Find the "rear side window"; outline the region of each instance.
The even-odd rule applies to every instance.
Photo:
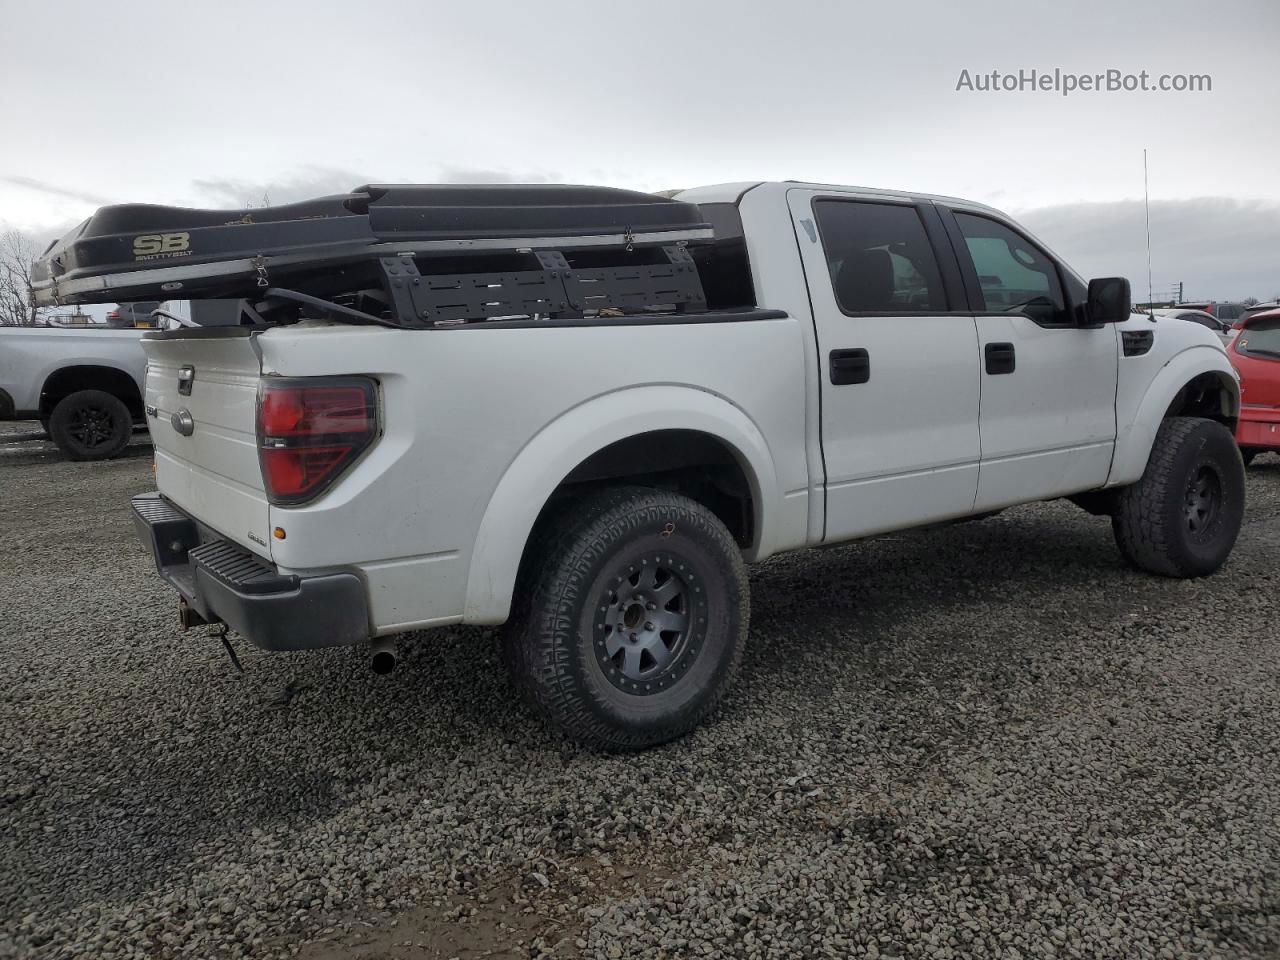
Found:
[[[955,216],[977,273],[987,312],[1023,313],[1042,325],[1071,325],[1056,265],[1024,237],[1000,223],[986,218],[957,212]]]
[[[1235,341],[1237,351],[1244,354],[1270,360],[1280,360],[1280,319],[1261,321],[1244,329]]]
[[[844,313],[945,313],[948,308],[939,268],[920,216],[914,206],[839,200],[818,200],[813,206],[836,300]]]

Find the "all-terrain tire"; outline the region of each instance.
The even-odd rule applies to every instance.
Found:
[[[122,400],[107,392],[90,389],[68,395],[57,404],[49,420],[49,433],[56,444],[70,460],[89,461],[109,459],[120,454],[128,444],[132,431],[132,418],[128,408]]]
[[[1137,482],[1119,491],[1112,521],[1116,541],[1124,557],[1134,566],[1157,575],[1185,578],[1203,576],[1215,572],[1229,556],[1242,522],[1245,503],[1244,466],[1230,430],[1215,421],[1188,417],[1165,418],[1157,433],[1145,471]]]
[[[703,721],[717,706],[742,658],[750,613],[747,576],[739,548],[722,522],[702,504],[673,493],[642,487],[605,488],[567,503],[540,522],[524,558],[513,609],[504,636],[505,654],[514,682],[528,703],[564,734],[591,747],[608,750],[639,749],[681,737]]]

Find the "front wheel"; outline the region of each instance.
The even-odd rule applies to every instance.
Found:
[[[1136,567],[1163,576],[1188,578],[1211,574],[1223,564],[1234,546],[1243,518],[1245,499],[1244,465],[1230,431],[1215,421],[1186,417],[1170,417],[1161,422],[1143,477],[1118,493],[1112,522],[1116,541],[1124,557]]]
[[[698,725],[717,705],[741,660],[748,624],[748,584],[741,552],[723,523],[704,506],[681,495],[645,488],[627,487],[602,490],[570,503],[541,525],[527,554],[513,614],[505,633],[507,656],[515,683],[532,705],[569,737],[597,748],[616,750],[643,748],[679,737]]]

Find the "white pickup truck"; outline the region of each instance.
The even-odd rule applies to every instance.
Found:
[[[128,443],[135,423],[143,422],[142,387],[146,360],[141,344],[143,330],[40,327],[0,327],[0,420],[39,420],[63,453],[72,460],[103,460],[120,454]]]
[[[1238,381],[1216,336],[1198,325],[1131,315],[1127,280],[1084,282],[1037,240],[996,209],[952,198],[803,183],[746,183],[690,189],[671,200],[598,188],[373,186],[280,211],[250,211],[262,230],[250,235],[232,212],[140,208],[80,232],[174,255],[145,265],[55,248],[43,290],[50,300],[167,289],[260,296],[242,326],[150,334],[145,401],[156,448],[157,493],[134,499],[136,523],[190,623],[222,621],[258,646],[279,651],[370,642],[379,665],[394,663],[389,637],[442,624],[502,624],[515,684],[533,706],[572,737],[608,749],[643,747],[686,733],[715,707],[743,654],[750,608],[745,564],[787,551],[991,513],[1016,504],[1065,497],[1111,518],[1121,554],[1137,568],[1175,578],[1209,575],[1228,558],[1243,516],[1245,473],[1231,433],[1239,404]]]

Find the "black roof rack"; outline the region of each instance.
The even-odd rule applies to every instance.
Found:
[[[268,288],[290,289],[306,297],[326,299],[380,288],[396,326],[419,326],[507,315],[653,307],[655,303],[697,309],[705,304],[697,271],[684,248],[714,239],[697,206],[649,194],[604,187],[553,185],[369,185],[347,194],[258,209],[216,210],[133,204],[103,207],[63,239],[53,242],[34,266],[33,285],[37,305],[137,300],[263,297]]]

